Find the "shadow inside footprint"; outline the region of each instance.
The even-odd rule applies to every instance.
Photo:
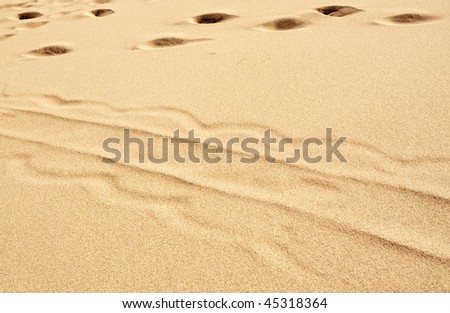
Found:
[[[97,17],[102,17],[110,15],[116,12],[112,11],[114,10],[108,9],[97,9],[90,12]]]
[[[52,46],[48,46],[37,49],[30,51],[30,54],[38,56],[51,56],[60,55],[68,53],[72,51],[72,49],[67,47],[56,45]]]
[[[304,21],[299,19],[293,18],[281,18],[276,20],[262,24],[263,27],[266,28],[279,31],[286,30],[296,29],[305,26],[307,23]]]
[[[212,24],[217,23],[233,18],[238,17],[236,16],[223,13],[208,13],[210,14],[205,14],[194,17],[195,22],[199,24]]]
[[[408,14],[402,14],[389,17],[388,18],[391,22],[403,24],[410,24],[424,22],[432,20],[436,18],[436,17],[428,15],[418,14],[406,13]]]
[[[17,15],[20,20],[23,20],[37,18],[43,16],[43,14],[39,12],[24,12]]]
[[[212,40],[209,38],[186,39],[175,37],[162,37],[160,38],[154,39],[149,41],[144,45],[138,45],[137,48],[147,50],[149,46],[152,47],[157,48],[161,48],[179,46],[191,43]]]
[[[327,6],[315,9],[319,12],[325,15],[327,15],[337,17],[341,17],[362,11],[363,10],[359,9],[349,6],[344,6],[335,5],[331,6]]]
[[[188,40],[180,38],[172,37],[162,37],[164,38],[160,38],[152,40],[149,42],[152,46],[159,47],[168,47],[182,45],[187,43],[189,41]]]

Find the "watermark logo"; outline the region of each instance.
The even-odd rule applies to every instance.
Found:
[[[347,137],[340,137],[334,141],[331,127],[326,129],[325,141],[314,137],[304,139],[301,146],[293,146],[294,142],[293,138],[278,138],[272,136],[271,130],[266,130],[260,138],[252,137],[239,138],[233,137],[225,140],[214,137],[210,137],[203,139],[196,137],[195,130],[189,130],[186,137],[181,137],[180,130],[175,130],[173,136],[160,138],[156,145],[156,138],[149,137],[146,141],[140,138],[132,136],[130,129],[124,129],[122,138],[112,137],[103,140],[103,150],[112,157],[102,157],[102,163],[116,163],[121,162],[128,163],[135,161],[141,163],[150,162],[158,164],[165,163],[172,161],[179,163],[199,163],[203,162],[213,164],[222,162],[227,163],[236,162],[235,150],[240,151],[241,157],[236,160],[241,163],[256,163],[262,159],[271,163],[276,163],[279,158],[275,157],[274,153],[283,153],[291,148],[292,154],[282,159],[286,163],[297,163],[302,160],[307,163],[331,162],[335,161],[348,162],[339,149]],[[133,148],[136,153],[131,153]]]

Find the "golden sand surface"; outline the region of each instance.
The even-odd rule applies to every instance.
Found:
[[[83,1],[15,0],[0,2],[0,250],[0,292],[450,292],[450,33],[450,2],[446,0],[349,0],[344,3],[307,0],[187,0],[87,0]],[[106,138],[123,136],[124,129],[130,129],[134,138],[170,139],[177,128],[184,134],[193,128],[201,138],[261,137],[268,128],[279,138],[325,137],[325,128],[332,128],[335,135],[348,137],[341,148],[348,162],[286,163],[280,151],[273,151],[277,161],[271,164],[262,158],[254,163],[166,163],[138,162],[134,148],[131,162],[104,163],[101,158],[110,156],[101,145]],[[228,152],[237,158],[244,152],[233,148]],[[201,156],[202,142],[194,146]]]

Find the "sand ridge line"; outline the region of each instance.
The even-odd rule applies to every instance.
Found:
[[[362,236],[367,239],[373,240],[385,246],[391,247],[404,252],[409,253],[435,261],[445,265],[450,265],[450,256],[444,257],[434,253],[425,251],[416,247],[391,239],[387,238],[366,230],[328,218],[319,214],[307,211],[301,210],[297,207],[292,207],[284,204],[268,201],[233,193],[232,195],[222,190],[213,188],[214,192],[218,192],[228,197],[236,197],[253,201],[264,204],[269,204],[275,206],[280,210],[289,212],[302,218],[306,218],[322,225],[350,235]],[[69,178],[74,179],[79,181],[86,178],[105,179],[111,183],[112,182],[117,191],[122,191],[128,194],[130,190],[117,182],[120,178],[112,174],[107,172],[100,175],[96,174],[89,175],[59,174],[51,174],[50,178],[57,179],[56,184],[61,178],[65,179]],[[163,197],[159,195],[144,194],[132,191],[131,195],[136,196],[143,201],[148,198],[160,201],[167,200],[178,202],[187,199],[187,195],[184,197]],[[48,170],[39,170],[32,166],[33,171],[42,176],[38,179],[34,178],[37,183],[49,176]],[[54,149],[61,149],[61,148],[53,146],[40,142],[33,142],[34,144],[45,145]],[[2,134],[3,137],[19,140],[24,140],[17,137],[12,137]],[[32,155],[22,156],[18,157],[26,160],[32,158]],[[133,171],[138,171],[141,169],[133,167]],[[202,188],[210,189],[211,187],[202,186]],[[105,191],[97,191],[100,195]],[[30,168],[30,162],[28,164],[25,166]],[[170,179],[176,178],[169,175]],[[160,177],[165,179],[166,175]],[[18,159],[14,158],[9,157],[9,159]],[[188,184],[188,187],[193,185]]]
[[[106,103],[98,101],[65,99],[55,95],[43,94],[45,95],[8,95],[4,92],[2,97],[0,97],[0,103],[3,102],[8,106],[15,102],[19,103],[10,107],[24,109],[23,102],[29,102],[34,104],[37,111],[29,110],[35,112],[45,112],[56,115],[66,112],[71,113],[71,111],[81,110],[79,116],[90,114],[94,110],[97,115],[101,117],[112,117],[116,118],[131,116],[135,120],[140,117],[162,117],[171,121],[177,124],[174,129],[179,128],[186,131],[190,129],[208,130],[213,130],[217,133],[221,130],[233,130],[232,135],[242,132],[242,136],[260,136],[264,130],[270,129],[266,125],[251,123],[219,123],[209,124],[205,123],[198,117],[188,111],[178,108],[165,106],[142,109],[122,109],[111,106]],[[353,140],[348,142],[349,145],[353,145],[396,163],[406,164],[437,163],[443,163],[450,162],[450,157],[414,157],[404,158],[392,155],[369,143],[360,141]],[[292,137],[295,143],[301,142],[301,138],[296,138],[291,136],[276,129],[270,128],[272,136],[279,139]],[[132,125],[124,125],[139,131],[149,131]],[[152,132],[148,132],[148,134],[157,134]],[[52,110],[49,112],[44,109]],[[326,137],[320,137],[321,140]],[[27,108],[31,108],[28,104]]]
[[[194,184],[192,185],[202,188],[212,188],[216,192],[224,193],[230,195],[234,197],[240,197],[249,198],[258,201],[262,201],[262,203],[269,203],[283,206],[284,207],[289,209],[290,205],[281,203],[277,200],[266,197],[261,198],[261,192],[256,192],[256,194],[251,196],[248,194],[244,196],[239,191],[238,193],[231,191],[227,191],[222,187],[224,187],[223,180],[220,185],[212,184],[204,184],[204,182],[200,183],[201,182],[197,180],[195,183],[192,179],[186,180],[185,181],[186,177],[182,179],[189,184]],[[168,175],[175,178],[180,179],[182,178],[178,174],[174,177],[173,174],[169,174],[165,171],[164,175]],[[291,208],[294,210],[298,210],[300,207],[295,206]],[[138,165],[137,168],[141,168],[141,170],[148,171],[148,169],[144,169]],[[47,144],[41,141],[36,141],[42,144]],[[130,166],[136,168],[135,164]],[[81,153],[86,153],[86,149]],[[69,150],[73,150],[73,148],[69,148]],[[14,136],[18,139],[20,137]],[[383,185],[382,188],[386,188]],[[267,198],[265,200],[262,198]],[[80,150],[77,151],[81,152]],[[241,188],[238,189],[242,190]],[[255,195],[258,194],[258,196]],[[126,165],[129,166],[131,165]]]
[[[149,130],[148,128],[138,124],[132,125],[125,119],[122,124],[116,122],[120,120],[114,115],[114,123],[109,119],[101,121],[98,117],[92,116],[92,112],[87,111],[76,117],[70,114],[66,114],[60,115],[61,111],[57,112],[47,112],[41,110],[35,111],[27,109],[23,108],[17,109],[13,109],[19,112],[28,112],[28,114],[38,114],[52,118],[59,118],[61,121],[70,123],[74,122],[81,123],[79,122],[88,123],[93,126],[98,126],[113,129],[120,132],[124,127],[133,128],[135,136],[159,138],[174,138],[171,134],[170,127],[165,131],[155,131],[154,125],[152,126],[153,130]],[[330,178],[346,179],[361,183],[364,183],[372,179],[368,171],[366,176],[362,170],[347,168],[347,172],[332,172],[314,169],[314,166],[307,166],[304,164],[287,164],[282,161],[284,159],[277,159],[277,164],[285,166],[288,168],[299,168],[304,172],[321,178],[317,182],[319,186],[324,185],[323,180]],[[418,190],[402,183],[392,183],[392,177],[386,176],[386,179],[381,178],[387,174],[382,172],[384,175],[378,177],[375,181],[382,185],[388,185],[394,188],[398,187],[404,189],[409,190],[433,197],[438,197],[445,201],[448,199],[448,194],[424,189]],[[200,130],[204,129],[208,130],[208,126],[200,122],[196,127],[191,124],[197,120],[191,116],[184,116],[182,112],[173,111],[178,114],[187,122],[186,130],[190,127],[196,128]],[[174,120],[173,115],[170,120],[175,121],[174,128],[183,129],[180,123],[181,119],[177,117]],[[247,156],[238,150],[225,150],[237,156]],[[170,118],[172,110],[167,111],[158,109],[154,112],[158,118],[158,113],[169,114]],[[401,165],[394,162],[391,166],[396,169],[395,172],[399,172]],[[155,123],[158,125],[163,125],[168,128],[167,120]],[[251,132],[246,134],[245,128],[241,136],[252,136]],[[211,132],[205,136],[217,136],[217,133]],[[379,160],[386,162],[385,157],[381,155]],[[72,103],[76,105],[77,101],[68,101],[67,103]],[[325,184],[326,188],[333,188],[329,184]],[[74,108],[71,104],[68,109],[72,110]],[[148,126],[148,115],[145,119]],[[230,135],[236,135],[235,130]],[[407,170],[408,166],[402,166]],[[85,118],[90,115],[90,119]],[[200,145],[206,146],[202,142]],[[48,98],[54,100],[56,98]],[[135,117],[132,121],[135,122]],[[364,158],[364,162],[367,162]]]

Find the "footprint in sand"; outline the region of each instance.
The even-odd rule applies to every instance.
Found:
[[[372,24],[384,25],[393,26],[404,26],[422,24],[426,24],[434,22],[440,18],[437,16],[427,14],[415,13],[404,13],[400,14],[386,17],[382,19],[372,22]]]
[[[164,48],[184,45],[198,42],[212,40],[208,38],[188,39],[177,37],[161,37],[146,42],[146,43],[139,45],[135,48],[143,50],[148,50],[154,48]]]
[[[349,15],[354,13],[363,11],[363,10],[349,6],[331,5],[333,6],[328,6],[317,8],[316,10],[321,13],[325,15],[336,17],[341,17]]]
[[[43,57],[56,56],[66,54],[72,52],[73,50],[72,48],[62,45],[51,45],[29,51],[27,55],[30,56],[39,57]]]
[[[415,24],[419,23],[428,22],[437,19],[437,17],[435,16],[428,15],[424,14],[410,13],[405,13],[407,14],[403,14],[391,16],[387,18],[387,20],[393,23],[398,24]]]
[[[309,24],[308,23],[308,22],[302,19],[291,17],[293,18],[281,18],[261,24],[255,28],[253,28],[257,30],[268,31],[283,31],[296,29],[304,27]]]
[[[193,19],[195,23],[202,24],[213,24],[225,21],[233,18],[237,18],[237,16],[224,13],[207,13],[209,14],[204,14],[196,16]]]
[[[24,20],[38,18],[43,16],[43,14],[39,12],[22,12],[24,13],[19,13],[17,16],[19,20]]]
[[[96,17],[102,17],[110,15],[116,12],[110,9],[97,9],[92,11],[91,10],[91,14],[95,16]]]

